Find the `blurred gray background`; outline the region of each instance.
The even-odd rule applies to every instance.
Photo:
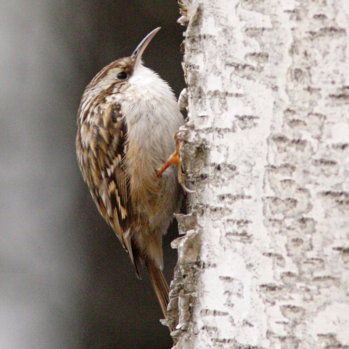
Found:
[[[143,270],[143,281],[137,280],[129,259],[114,234],[99,215],[78,170],[75,153],[76,114],[81,96],[86,85],[101,68],[115,59],[129,55],[148,32],[158,26],[162,28],[144,54],[145,64],[159,73],[174,89],[177,96],[184,86],[179,46],[182,40],[182,28],[175,21],[179,17],[177,1],[149,0],[81,1],[18,0],[2,2],[0,12],[0,72],[0,119],[1,171],[0,297],[0,345],[1,349],[102,348],[171,348],[171,341],[167,329],[158,322],[162,315],[147,275]],[[177,253],[169,248],[169,243],[176,235],[175,223],[165,241],[165,264],[167,279],[171,279]]]

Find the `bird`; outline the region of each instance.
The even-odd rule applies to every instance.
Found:
[[[101,70],[85,88],[78,111],[76,145],[78,163],[84,180],[88,186],[94,201],[101,215],[114,231],[124,248],[128,253],[137,275],[140,279],[139,265],[145,265],[163,313],[166,319],[169,299],[169,287],[162,271],[163,266],[162,236],[166,233],[175,212],[179,211],[183,192],[177,177],[177,171],[171,164],[179,162],[171,162],[163,165],[172,154],[177,154],[178,150],[173,136],[185,122],[173,92],[168,83],[152,70],[143,65],[142,56],[149,43],[161,28],[156,28],[145,37],[130,56],[115,60]]]

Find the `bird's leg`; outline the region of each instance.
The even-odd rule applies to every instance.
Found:
[[[186,132],[184,130],[180,130],[174,135],[175,145],[175,151],[171,154],[169,158],[166,162],[158,172],[156,177],[160,177],[169,166],[173,165],[177,165],[177,171],[178,181],[182,187],[184,191],[185,191],[189,193],[194,193],[196,192],[189,189],[185,186],[185,182],[183,176],[179,152],[180,144],[180,140],[178,140],[178,133],[182,132]]]
[[[175,134],[174,138],[175,142],[175,150],[170,156],[166,162],[158,172],[156,177],[160,177],[167,168],[172,165],[176,164],[178,168],[178,179],[180,183],[184,183],[183,182],[181,167],[181,163],[179,155],[179,150],[180,144],[177,136],[178,132],[182,132],[180,131],[179,131]]]

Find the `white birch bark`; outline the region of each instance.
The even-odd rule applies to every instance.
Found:
[[[196,192],[190,196],[190,214],[179,217],[180,230],[187,235],[177,240],[179,259],[171,289],[171,321],[179,323],[172,334],[177,341],[175,348],[349,348],[349,80],[349,3],[345,0],[284,1],[270,0],[183,0],[181,23],[188,24],[185,41],[184,70],[188,86],[189,118],[182,146],[184,166]]]

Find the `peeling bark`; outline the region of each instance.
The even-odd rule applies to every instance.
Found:
[[[181,151],[188,181],[197,192],[189,197],[190,213],[179,217],[180,238],[173,243],[179,256],[170,295],[170,321],[177,326],[173,334],[176,348],[349,348],[349,78],[349,7],[345,0],[284,1],[268,0],[181,0],[180,23],[188,26],[185,35],[184,73],[186,77],[189,120],[184,128]],[[184,93],[180,105],[186,105]]]

